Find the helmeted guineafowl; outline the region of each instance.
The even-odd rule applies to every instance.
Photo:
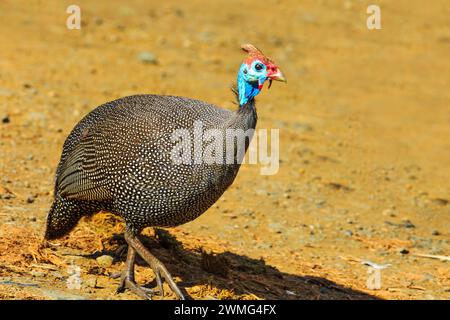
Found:
[[[224,152],[216,155],[224,161],[211,162],[194,159],[197,155],[194,147],[189,146],[179,162],[174,156],[174,151],[179,145],[183,130],[191,131],[200,123],[203,131],[213,129],[227,136],[230,129],[246,130],[255,128],[257,118],[254,98],[261,90],[266,80],[285,80],[279,68],[256,47],[248,44],[241,47],[249,54],[240,67],[235,91],[239,105],[237,111],[229,111],[201,101],[181,97],[156,95],[138,95],[121,98],[97,107],[78,123],[65,141],[60,162],[57,168],[53,202],[47,218],[45,239],[54,239],[65,235],[70,232],[82,216],[91,215],[101,211],[108,211],[123,218],[126,224],[125,239],[128,244],[126,269],[122,274],[119,290],[128,289],[145,298],[151,298],[151,291],[138,286],[134,280],[134,265],[136,252],[150,265],[155,274],[159,291],[162,295],[162,275],[178,298],[185,299],[164,265],[145,248],[137,236],[145,227],[176,226],[195,219],[213,205],[234,180],[239,169],[243,155],[234,151],[230,158],[224,142],[219,147]],[[233,139],[234,150],[247,149],[251,134],[241,143]]]

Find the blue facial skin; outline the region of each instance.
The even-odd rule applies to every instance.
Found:
[[[238,73],[237,82],[239,98],[239,102],[240,106],[244,105],[258,94],[263,84],[267,79],[267,71],[266,67],[263,63],[258,60],[252,62],[250,67],[245,63],[242,64],[240,68]]]

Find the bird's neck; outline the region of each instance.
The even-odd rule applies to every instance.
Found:
[[[231,115],[223,124],[222,128],[225,132],[226,136],[226,141],[228,141],[229,137],[233,137],[233,148],[236,152],[234,155],[234,163],[239,167],[252,139],[257,120],[257,116],[254,99],[250,99],[246,104],[242,105],[234,112]],[[228,155],[229,149],[228,142],[224,144],[224,155],[226,159],[226,163],[229,163]],[[237,96],[237,91],[234,91]]]
[[[253,98],[243,105],[240,105],[236,111],[235,111],[231,117],[226,123],[226,129],[241,129],[245,131],[249,129],[255,129],[257,121],[257,115],[255,101]]]
[[[252,99],[248,101],[245,105],[241,105],[236,112],[239,119],[243,126],[243,129],[255,129],[257,121],[257,115],[255,101],[252,97]]]

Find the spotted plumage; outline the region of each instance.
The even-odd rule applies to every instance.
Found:
[[[47,238],[59,236],[54,224],[63,219],[73,225],[84,214],[90,214],[103,210],[107,210],[122,216],[129,227],[137,233],[147,226],[175,226],[190,221],[208,209],[222,194],[233,181],[238,171],[239,163],[220,166],[215,164],[177,164],[172,161],[171,152],[176,142],[171,140],[171,136],[175,129],[192,128],[194,121],[201,121],[205,128],[223,128],[236,123],[244,129],[256,127],[256,114],[253,101],[245,107],[237,114],[200,101],[172,96],[138,95],[123,98],[102,105],[86,116],[73,130],[64,144],[61,160],[57,170],[55,192],[56,198],[49,217]]]

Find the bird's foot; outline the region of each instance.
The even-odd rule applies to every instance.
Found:
[[[134,276],[130,274],[129,270],[125,270],[120,273],[113,274],[109,277],[114,278],[120,278],[120,282],[118,287],[115,293],[123,293],[127,289],[144,299],[151,300],[154,295],[160,295],[160,292],[158,292],[149,288],[143,287],[138,285],[135,281]]]
[[[109,277],[114,278],[120,278],[120,283],[116,293],[122,293],[127,289],[144,299],[151,300],[154,295],[159,293],[151,289],[139,286],[136,282],[134,277],[135,269],[134,270],[136,251],[132,247],[128,247],[128,250],[126,264],[126,268],[121,272],[113,274]]]
[[[132,254],[138,253],[150,266],[154,272],[158,289],[159,294],[163,297],[164,293],[162,278],[163,277],[177,298],[181,300],[185,300],[185,298],[181,291],[178,287],[170,274],[162,262],[158,260],[155,256],[151,254],[137,238],[136,236],[128,232],[125,232],[125,238],[131,249]]]

